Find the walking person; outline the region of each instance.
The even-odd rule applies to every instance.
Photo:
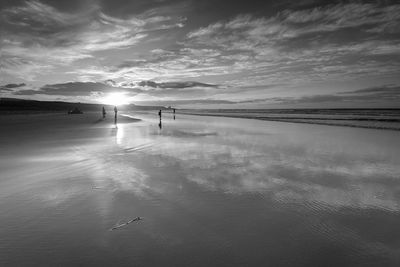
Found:
[[[102,110],[102,114],[104,120],[106,116],[106,114],[105,107],[103,105]]]
[[[114,123],[117,124],[117,115],[118,111],[116,106],[114,106],[114,108],[115,118]]]

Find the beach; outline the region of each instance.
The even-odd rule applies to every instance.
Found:
[[[121,112],[116,126],[111,113],[102,121],[100,113],[87,113],[81,115],[53,114],[19,115],[0,116],[1,130],[0,155],[0,266],[300,266],[399,266],[400,260],[400,140],[398,131],[222,117],[218,116],[179,114],[165,112],[160,123],[157,112]]]

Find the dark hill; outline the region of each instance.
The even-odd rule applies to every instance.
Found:
[[[29,100],[10,98],[0,98],[0,114],[5,114],[12,113],[10,114],[21,113],[32,113],[55,112],[67,112],[72,109],[76,108],[84,112],[96,111],[100,112],[103,106],[107,109],[112,109],[113,107],[109,105],[82,103],[78,102],[78,103],[67,102],[57,101],[45,101]],[[118,108],[121,110],[152,110],[165,109],[165,107],[159,106],[139,106],[131,104]]]

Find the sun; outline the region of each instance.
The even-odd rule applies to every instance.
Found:
[[[125,105],[129,103],[129,100],[125,93],[111,93],[100,99],[100,102],[107,105],[111,105],[116,106]]]

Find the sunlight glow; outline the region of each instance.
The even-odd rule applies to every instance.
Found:
[[[129,98],[124,94],[126,93],[111,93],[106,96],[100,99],[100,102],[104,104],[117,106],[122,105],[128,104],[129,102]]]

